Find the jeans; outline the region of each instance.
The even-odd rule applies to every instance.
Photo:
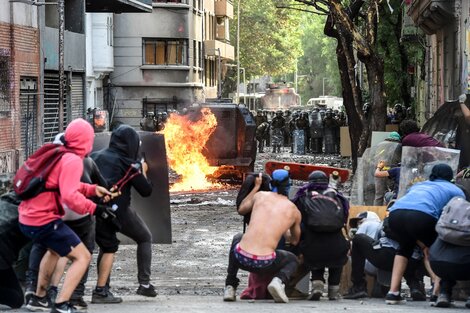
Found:
[[[296,270],[298,265],[297,257],[293,253],[282,250],[276,250],[276,260],[270,265],[263,268],[256,268],[246,267],[239,263],[234,254],[235,246],[241,241],[243,234],[238,234],[233,237],[229,255],[229,262],[227,270],[227,275],[225,285],[230,285],[237,289],[240,280],[237,277],[238,270],[241,269],[251,272],[261,274],[271,274],[281,279],[284,284],[286,284]]]

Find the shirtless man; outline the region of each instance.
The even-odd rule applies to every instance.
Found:
[[[241,203],[239,207],[239,214],[244,215],[251,212],[250,224],[245,233],[234,236],[230,250],[228,272],[224,294],[224,301],[236,301],[236,289],[239,283],[237,276],[238,269],[261,274],[270,274],[275,276],[268,286],[268,290],[276,302],[287,303],[288,299],[284,289],[285,285],[296,270],[298,264],[297,257],[288,251],[275,250],[283,234],[290,245],[296,245],[299,241],[301,232],[300,228],[301,214],[293,203],[284,195],[275,192],[259,191],[262,181],[261,172],[256,179],[254,188]]]

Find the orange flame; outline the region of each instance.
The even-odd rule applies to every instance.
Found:
[[[171,114],[162,131],[165,137],[166,149],[169,165],[175,172],[182,176],[182,181],[176,183],[171,187],[170,191],[183,191],[203,189],[214,187],[215,186],[206,179],[206,176],[211,174],[218,168],[209,166],[208,161],[202,153],[204,147],[210,136],[214,131],[217,125],[217,121],[214,115],[209,108],[201,108],[201,119],[194,122],[190,120],[187,115]]]

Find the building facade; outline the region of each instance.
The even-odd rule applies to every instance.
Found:
[[[189,106],[196,102],[203,102],[207,98],[217,97],[223,64],[234,59],[234,48],[229,41],[228,23],[233,16],[233,4],[227,0],[153,0],[153,13],[141,15],[133,14],[114,15],[114,71],[110,73],[105,93],[106,108],[110,113],[113,121],[123,122],[137,127],[142,117],[148,112],[176,110]]]

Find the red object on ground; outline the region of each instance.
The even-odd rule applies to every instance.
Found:
[[[338,172],[342,182],[346,182],[350,175],[350,170],[348,169],[329,166],[317,165],[288,162],[270,161],[265,162],[265,170],[267,174],[272,175],[272,172],[277,169],[286,169],[287,166],[290,174],[290,178],[293,179],[306,181],[308,180],[308,176],[311,172],[316,170],[320,170],[324,172],[329,176],[334,171]]]
[[[262,275],[255,273],[250,273],[248,279],[248,287],[240,294],[240,299],[273,299],[267,289],[268,284],[270,283],[273,277],[272,275]]]

